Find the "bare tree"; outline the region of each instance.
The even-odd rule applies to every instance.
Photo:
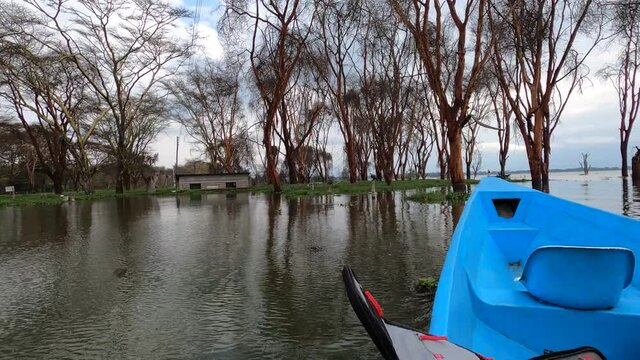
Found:
[[[503,90],[497,83],[491,83],[488,87],[489,94],[491,99],[491,106],[496,120],[498,141],[499,145],[498,158],[500,168],[499,173],[499,177],[506,178],[506,163],[508,158],[511,133],[511,123],[513,111],[509,105]]]
[[[109,157],[109,161],[113,163],[127,189],[131,188],[135,184],[141,184],[146,170],[157,161],[157,154],[151,153],[149,145],[163,129],[169,125],[169,110],[165,96],[159,96],[153,93],[146,93],[144,98],[131,97],[128,105],[137,109],[138,114],[135,120],[128,124],[126,132],[127,140],[123,149],[118,146],[118,137],[119,125],[112,121],[102,121],[97,125],[95,137],[101,143],[103,150]],[[121,173],[120,167],[124,169]]]
[[[488,96],[488,92],[486,84],[483,84],[482,88],[473,96],[469,112],[470,120],[463,130],[464,158],[466,169],[466,173],[467,179],[471,179],[472,167],[475,162],[474,157],[480,153],[477,142],[480,129],[483,125],[489,112],[491,100],[490,96]]]
[[[72,3],[62,0],[54,0],[43,3],[37,0],[24,1],[45,18],[50,29],[57,34],[71,60],[85,78],[101,102],[109,111],[108,120],[111,124],[108,134],[114,137],[107,142],[111,148],[117,168],[116,192],[120,193],[131,184],[127,183],[132,171],[128,166],[136,161],[130,158],[134,153],[131,149],[149,141],[142,141],[132,145],[137,139],[131,135],[149,124],[138,124],[139,121],[148,121],[149,117],[142,113],[148,97],[156,91],[160,82],[171,75],[189,53],[190,43],[174,35],[178,20],[188,15],[187,11],[173,6],[163,1],[147,0],[127,1],[123,0],[101,1],[82,0]],[[41,39],[43,44],[49,43],[50,39]],[[144,131],[148,135],[154,132]]]
[[[414,169],[418,177],[424,179],[427,175],[427,165],[434,147],[436,136],[428,118],[425,115],[425,113],[421,113],[422,116],[417,116],[415,123],[415,131],[410,147],[409,152]]]
[[[312,151],[307,151],[313,138],[314,130],[318,125],[326,111],[325,97],[326,92],[321,81],[317,75],[318,70],[315,66],[316,62],[312,60],[316,55],[305,51],[297,65],[292,77],[292,83],[284,98],[278,111],[279,126],[274,129],[277,136],[284,148],[285,163],[288,170],[289,183],[308,182],[312,169],[309,162],[312,158]]]
[[[366,103],[363,98],[361,92],[353,86],[345,95],[345,102],[349,108],[352,115],[352,122],[355,148],[358,177],[361,180],[368,180],[369,172],[370,159],[372,155],[372,137],[367,112]],[[352,80],[355,85],[357,81]],[[347,174],[349,170],[347,166]]]
[[[5,118],[0,118],[0,164],[4,165],[8,167],[7,180],[9,185],[13,185],[15,181],[19,164],[23,161],[25,146],[24,146],[22,130],[20,126],[14,122],[12,122]]]
[[[64,191],[64,185],[67,168],[69,145],[69,138],[73,136],[70,124],[72,115],[66,110],[73,110],[77,105],[76,99],[80,98],[76,92],[83,91],[76,81],[65,72],[65,64],[60,57],[49,54],[41,56],[29,52],[29,48],[21,47],[7,62],[7,58],[3,61],[1,74],[4,85],[0,90],[0,95],[15,112],[25,130],[32,144],[41,165],[40,169],[50,178],[53,183],[55,193],[60,194]],[[60,99],[66,95],[67,99]],[[71,106],[67,109],[66,104]]]
[[[304,18],[310,15],[305,13],[307,3],[303,0],[280,0],[274,1],[254,0],[253,11],[248,4],[241,2],[231,2],[227,4],[227,12],[226,21],[231,21],[232,16],[251,19],[252,25],[251,45],[249,51],[249,56],[254,80],[264,106],[265,114],[262,130],[263,136],[262,142],[265,151],[267,179],[273,184],[275,192],[281,192],[281,182],[277,169],[277,154],[273,146],[273,138],[284,97],[291,87],[291,78],[305,50],[307,39],[310,33],[311,25],[304,22]]]
[[[472,165],[474,162],[474,157],[479,153],[477,145],[477,138],[480,128],[480,123],[477,121],[471,121],[467,125],[463,131],[464,156],[464,160],[466,168],[466,178],[471,180],[472,169]]]
[[[473,179],[477,179],[477,175],[480,170],[482,166],[482,153],[479,146],[475,146],[475,150],[474,148],[475,153],[473,156],[473,161],[471,165]]]
[[[323,111],[318,122],[313,128],[310,143],[312,151],[310,157],[311,166],[306,166],[305,169],[311,168],[306,178],[310,179],[315,173],[323,182],[327,182],[330,178],[333,165],[333,156],[328,150],[328,146],[329,136],[334,124],[330,111]]]
[[[604,39],[603,27],[597,18],[592,0],[580,1],[528,1],[522,0],[514,1],[492,0],[489,13],[490,30],[494,38],[494,65],[499,75],[496,76],[512,110],[527,152],[533,188],[541,190],[548,190],[548,176],[551,147],[551,137],[570,96],[580,85],[588,73],[584,64],[585,60],[598,43]],[[581,31],[588,31],[592,37],[581,45],[584,51],[580,51],[576,45],[576,39]],[[567,89],[561,92],[560,83]]]
[[[360,46],[362,53],[362,68],[357,70],[361,86],[360,93],[364,116],[369,121],[373,146],[376,177],[383,178],[388,184],[395,178],[394,161],[398,155],[402,158],[404,154],[396,153],[400,144],[399,140],[405,123],[409,117],[411,93],[415,91],[416,78],[412,75],[416,72],[417,63],[412,39],[408,36],[398,20],[388,18],[388,14],[391,10],[386,3],[368,2],[366,9],[366,28],[363,32]]]
[[[438,104],[439,120],[446,124],[447,139],[449,143],[449,157],[448,166],[454,191],[462,192],[466,191],[462,161],[462,130],[469,120],[468,110],[471,99],[478,85],[478,77],[489,57],[488,45],[483,41],[487,0],[469,0],[463,5],[451,0],[446,0],[446,6],[438,0],[413,0],[406,2],[390,0],[396,13],[408,29],[412,33],[430,85]],[[471,47],[471,55],[467,55],[467,51]],[[448,27],[452,31],[445,31]],[[446,70],[453,69],[452,73]]]
[[[353,67],[353,53],[357,45],[356,34],[362,19],[361,7],[359,1],[345,1],[317,0],[316,7],[322,8],[318,13],[318,25],[320,32],[320,41],[327,70],[319,73],[327,85],[331,98],[332,109],[337,120],[345,145],[345,150],[350,182],[355,182],[358,177],[358,149],[355,119],[347,98],[349,91],[349,77],[350,71]]]
[[[607,66],[601,71],[601,75],[610,80],[618,96],[618,103],[620,115],[620,124],[619,131],[621,162],[621,173],[623,177],[628,177],[628,147],[632,129],[640,107],[640,5],[637,1],[622,0],[617,2],[613,2],[609,8],[612,13],[613,32],[617,35],[616,39],[623,44],[616,64]]]
[[[582,168],[583,172],[584,175],[588,175],[589,172],[591,168],[591,165],[589,164],[588,157],[591,155],[588,153],[581,153],[581,159],[579,162],[580,167]]]
[[[173,116],[181,124],[197,145],[201,146],[209,158],[215,172],[224,171],[229,173],[241,170],[248,160],[248,154],[244,145],[247,129],[242,110],[242,103],[240,97],[240,68],[234,64],[206,60],[169,82],[168,86],[173,96],[174,107]]]

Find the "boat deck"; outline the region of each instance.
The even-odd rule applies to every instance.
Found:
[[[640,314],[637,309],[640,302],[640,290],[637,286],[631,285],[623,291],[619,303],[613,308],[608,310],[588,311],[565,308],[542,302],[531,296],[524,286],[519,280],[525,260],[512,261],[500,248],[501,237],[489,236],[483,244],[475,269],[467,273],[474,310],[478,319],[474,333],[474,340],[480,352],[490,339],[503,339],[508,346],[505,354],[522,354],[523,358],[534,356],[545,350],[557,351],[587,345],[606,350],[609,354],[613,353],[610,329],[621,329],[614,342],[621,349],[628,349],[623,355],[628,358],[640,358],[640,346],[637,342],[637,332],[640,328]],[[513,232],[527,232],[535,235],[539,234],[538,230],[523,224],[513,224],[508,228],[488,230],[490,234],[495,235],[496,231],[513,234]],[[495,353],[498,347],[492,346],[484,352],[497,357]],[[575,343],[567,345],[567,333],[571,333]],[[544,345],[539,339],[545,339]],[[496,263],[503,264],[499,268]],[[502,334],[509,334],[508,338]]]

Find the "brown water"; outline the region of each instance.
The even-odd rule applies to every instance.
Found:
[[[415,204],[404,200],[404,192],[373,195],[288,199],[275,196],[243,194],[231,195],[218,194],[172,197],[149,197],[70,203],[58,206],[0,208],[0,358],[192,358],[241,359],[252,358],[376,358],[376,350],[350,308],[339,273],[343,264],[350,264],[383,305],[388,318],[427,329],[432,297],[414,292],[413,286],[419,277],[438,276],[452,230],[453,216],[451,206]],[[628,184],[625,192],[618,177],[598,174],[584,178],[567,176],[551,183],[551,190],[563,197],[633,216],[640,217],[640,190]],[[122,278],[113,274],[115,269],[127,269]]]

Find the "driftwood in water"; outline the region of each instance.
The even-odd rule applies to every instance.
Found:
[[[636,146],[636,152],[632,159],[632,180],[633,184],[640,184],[640,148]]]

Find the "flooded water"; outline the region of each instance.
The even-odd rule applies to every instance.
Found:
[[[574,172],[550,173],[550,193],[557,196],[590,206],[602,209],[611,212],[625,215],[631,217],[640,219],[640,186],[634,186],[630,180],[624,180],[620,175],[620,171],[594,171],[586,175]],[[523,177],[527,178],[528,174],[515,174],[513,178]],[[531,184],[525,183],[526,187]]]
[[[461,210],[442,205],[423,205],[406,201],[403,192],[376,195],[320,197],[288,200],[283,197],[242,193],[235,195],[213,194],[173,197],[147,197],[71,203],[58,206],[0,208],[0,358],[209,358],[222,359],[273,358],[357,359],[375,358],[377,353],[350,307],[343,288],[340,272],[342,265],[349,263],[384,306],[387,317],[426,330],[431,310],[431,296],[414,292],[413,286],[419,277],[438,276],[453,228],[453,216]],[[624,185],[616,173],[593,173],[587,177],[564,173],[551,183],[551,191],[563,197],[630,216],[640,217],[640,189]]]

